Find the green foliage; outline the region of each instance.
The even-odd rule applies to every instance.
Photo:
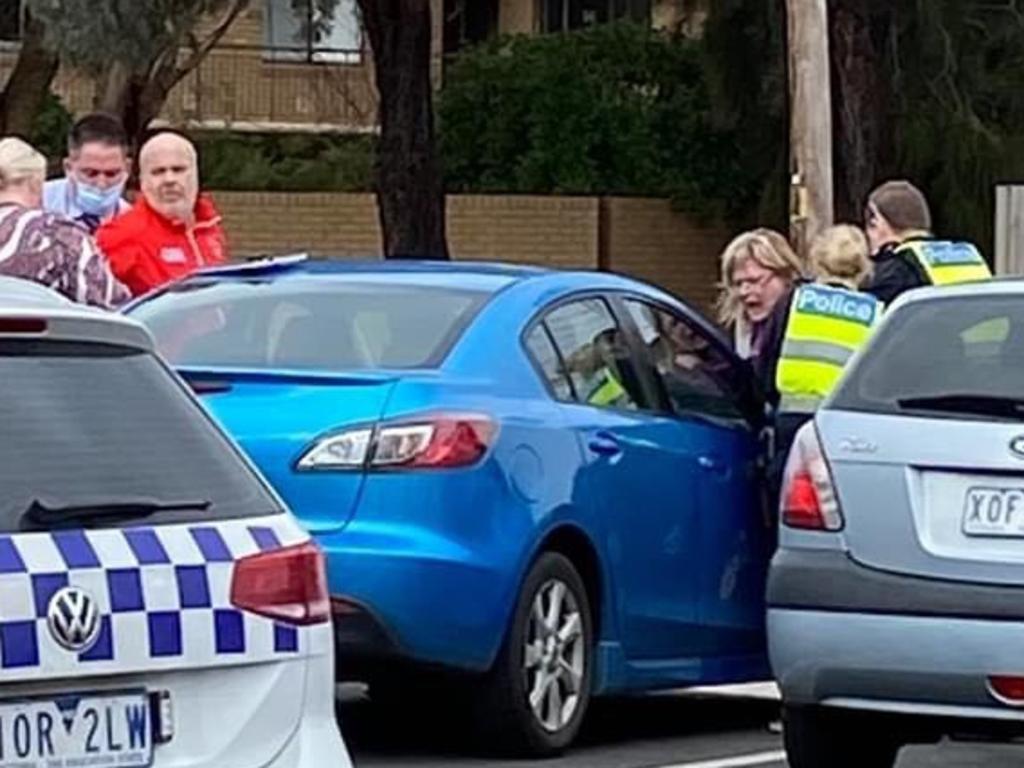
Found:
[[[680,207],[701,215],[737,217],[755,206],[760,190],[748,184],[736,128],[714,122],[703,56],[699,44],[626,22],[567,34],[500,39],[459,55],[448,69],[439,105],[440,141],[448,188],[452,191],[526,193],[651,195],[672,197]]]
[[[55,94],[48,92],[42,108],[36,117],[30,141],[35,147],[47,157],[53,167],[58,167],[66,152],[67,137],[73,121],[72,115]]]
[[[848,0],[845,5],[859,14],[864,23],[881,30],[879,58],[893,94],[889,115],[895,128],[889,136],[891,164],[881,170],[882,178],[908,178],[921,187],[929,198],[939,234],[970,238],[989,251],[993,244],[994,184],[1024,176],[1024,1],[997,3],[974,0]],[[742,125],[763,130],[761,142],[748,129],[741,146],[754,147],[767,165],[749,157],[743,161],[750,170],[750,184],[762,187],[765,201],[777,198],[786,185],[787,151],[784,43],[785,18],[779,0],[721,0],[713,5],[707,38],[716,108]],[[841,0],[829,0],[832,11]]]
[[[205,186],[212,189],[231,190],[300,191],[364,191],[371,188],[375,154],[375,139],[368,137],[272,134],[260,135],[221,133],[209,133],[198,137],[202,180]]]
[[[229,0],[26,0],[31,12],[46,24],[48,36],[60,51],[63,60],[93,74],[99,74],[114,61],[124,64],[133,72],[148,71],[155,57],[186,39],[203,17],[224,10]]]

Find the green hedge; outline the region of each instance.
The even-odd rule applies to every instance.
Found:
[[[502,39],[458,55],[448,67],[439,104],[441,148],[450,191],[481,192],[644,195],[670,197],[681,207],[698,214],[738,218],[756,206],[760,193],[741,162],[736,131],[715,125],[701,44],[624,22],[567,34]]]

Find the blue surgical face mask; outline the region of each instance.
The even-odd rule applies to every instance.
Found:
[[[83,182],[76,179],[74,182],[75,198],[76,203],[83,213],[102,217],[114,212],[122,196],[125,186],[125,180],[109,188],[103,189]]]

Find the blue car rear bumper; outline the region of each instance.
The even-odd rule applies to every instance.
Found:
[[[510,614],[515,592],[509,569],[489,564],[435,534],[430,542],[423,542],[421,530],[417,548],[410,548],[402,532],[374,530],[355,521],[342,532],[315,536],[327,559],[329,588],[334,604],[334,615],[339,655],[339,676],[344,676],[346,663],[357,666],[365,660],[394,658],[473,671],[488,670],[501,644]]]

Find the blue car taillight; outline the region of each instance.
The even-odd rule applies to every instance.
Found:
[[[442,469],[472,466],[485,455],[496,434],[496,425],[491,418],[477,414],[432,414],[424,417],[383,423],[373,428],[361,427],[337,432],[321,437],[306,450],[296,465],[298,470],[419,469]]]

